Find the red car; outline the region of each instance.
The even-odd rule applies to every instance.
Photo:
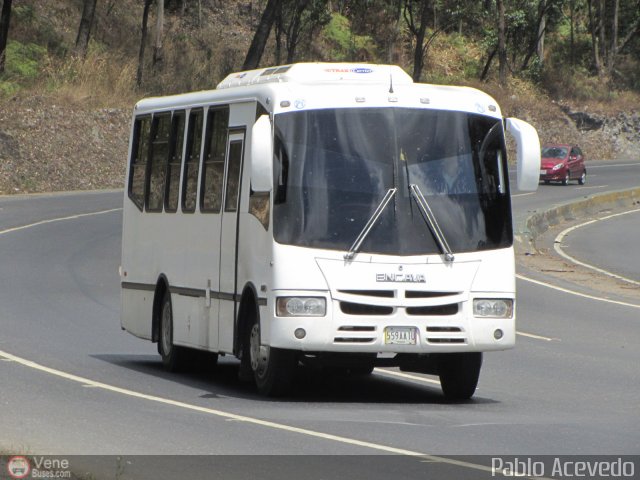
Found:
[[[541,163],[540,180],[547,184],[554,180],[560,182],[565,186],[572,180],[577,180],[580,185],[584,185],[586,181],[586,170],[583,153],[578,146],[566,144],[544,145],[541,152]]]

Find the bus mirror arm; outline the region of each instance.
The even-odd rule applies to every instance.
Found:
[[[253,191],[262,193],[271,192],[273,185],[273,171],[272,167],[273,151],[273,139],[271,123],[268,115],[262,115],[255,123],[252,128],[251,135],[251,187]]]
[[[506,118],[506,130],[512,135],[516,142],[517,146],[517,186],[520,191],[534,191],[538,188],[541,162],[540,151],[540,145],[537,132],[533,126],[526,122],[515,118]]]

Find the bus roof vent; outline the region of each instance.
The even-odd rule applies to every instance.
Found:
[[[303,84],[343,84],[347,83],[358,84],[367,84],[400,85],[413,83],[412,78],[398,66],[365,64],[335,63],[298,63],[290,65],[272,67],[235,73],[229,75],[217,85],[218,89],[259,84],[289,82]]]

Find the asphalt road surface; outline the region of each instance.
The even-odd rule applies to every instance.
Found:
[[[562,240],[562,250],[571,257],[582,263],[611,273],[636,282],[640,285],[640,209],[603,216],[602,219],[581,223],[565,234]],[[621,255],[621,251],[626,253]]]
[[[486,354],[478,390],[470,403],[446,404],[435,377],[378,369],[368,378],[321,376],[301,368],[293,396],[275,401],[259,397],[251,387],[236,381],[237,361],[223,357],[216,372],[171,375],[163,370],[154,345],[119,330],[119,267],[122,192],[105,192],[47,196],[0,197],[0,448],[4,453],[29,452],[64,455],[246,455],[250,457],[219,457],[214,469],[212,457],[134,458],[126,461],[119,478],[176,478],[176,471],[201,473],[188,478],[204,478],[205,472],[230,470],[238,478],[245,478],[260,466],[262,479],[304,472],[308,478],[424,478],[425,467],[440,469],[430,478],[491,478],[489,457],[458,457],[473,455],[637,455],[640,451],[640,328],[640,306],[621,305],[575,295],[522,277],[518,280],[518,343],[515,350]],[[588,163],[588,183],[584,187],[544,185],[534,194],[513,192],[516,217],[595,192],[640,186],[640,162],[608,164]],[[572,235],[571,250],[616,269],[619,257],[637,258],[635,243],[615,243],[621,250],[619,256],[605,254],[601,244],[616,241],[608,236],[584,235],[577,229]],[[111,457],[81,457],[78,463],[100,478],[114,468]],[[616,237],[638,238],[637,213],[615,221]]]

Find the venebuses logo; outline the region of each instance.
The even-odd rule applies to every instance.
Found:
[[[11,478],[18,479],[22,479],[26,478],[29,474],[31,470],[31,466],[27,458],[23,456],[14,456],[10,457],[7,463],[7,470]]]
[[[48,478],[67,479],[72,478],[72,474],[70,470],[70,461],[65,458],[52,458],[41,456],[30,456],[30,458],[23,456],[12,456],[8,458],[6,467],[11,479],[39,478]]]

